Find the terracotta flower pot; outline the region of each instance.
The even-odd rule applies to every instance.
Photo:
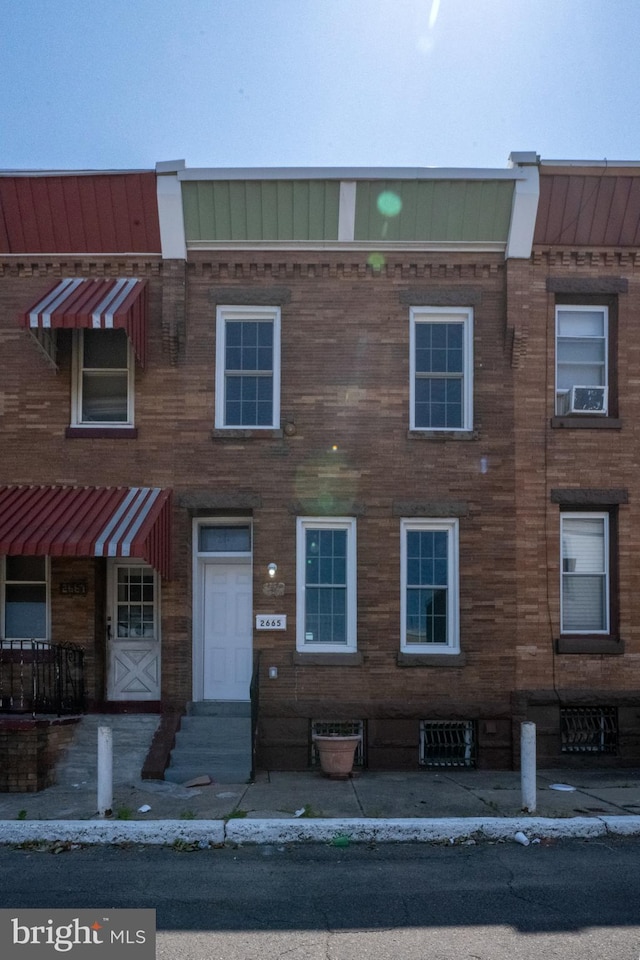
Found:
[[[329,777],[333,779],[347,779],[351,774],[353,766],[356,748],[361,739],[361,735],[335,736],[323,736],[315,735],[313,739],[318,749],[322,771]]]

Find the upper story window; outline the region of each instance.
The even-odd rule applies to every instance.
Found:
[[[607,305],[557,305],[556,310],[556,415],[607,415],[609,408],[609,378],[608,374],[609,352],[609,313]]]
[[[72,425],[110,427],[132,426],[134,421],[134,366],[132,346],[124,330],[85,330],[74,331],[73,389],[72,394]]]
[[[458,654],[460,649],[459,638],[458,566],[458,520],[405,519],[401,524],[401,650],[408,653],[445,654]]]
[[[48,562],[46,557],[24,556],[6,556],[4,566],[4,576],[2,586],[2,602],[0,611],[2,636],[5,640],[23,640],[27,639],[46,640],[48,636]]]
[[[410,429],[415,430],[472,430],[473,424],[473,308],[413,307],[410,312]]]
[[[561,632],[565,634],[610,634],[610,512],[582,512],[562,512],[561,517]]]
[[[356,648],[356,519],[299,518],[297,534],[297,642],[298,650],[310,652],[354,652]]]
[[[216,343],[216,381],[215,428],[278,428],[280,424],[280,309],[275,307],[254,307],[220,306],[217,310]]]

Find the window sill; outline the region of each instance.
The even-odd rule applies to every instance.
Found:
[[[461,430],[457,431],[439,430],[409,430],[407,433],[407,439],[412,440],[443,441],[451,440],[458,441],[468,441],[480,439],[478,430]]]
[[[556,653],[561,654],[579,654],[622,655],[625,651],[624,640],[618,637],[598,636],[568,636],[556,639]]]
[[[277,428],[253,429],[221,428],[216,428],[211,431],[211,438],[214,440],[240,440],[281,439],[284,435],[284,430]]]
[[[331,653],[316,653],[296,651],[293,655],[293,661],[294,665],[314,666],[360,666],[363,662],[363,655],[359,652]]]
[[[423,667],[441,667],[458,668],[466,665],[466,657],[463,653],[449,654],[411,653],[399,652],[397,655],[397,665],[404,668]]]
[[[65,435],[67,439],[137,439],[138,431],[136,427],[103,427],[71,426],[66,428]]]
[[[555,416],[551,418],[550,424],[553,429],[600,429],[619,430],[623,427],[621,419],[613,417],[597,416],[580,416]]]

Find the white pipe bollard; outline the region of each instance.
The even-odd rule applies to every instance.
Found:
[[[103,817],[111,813],[113,802],[113,754],[112,731],[110,727],[103,726],[98,728],[98,742],[97,795],[98,815]]]
[[[521,776],[522,808],[530,813],[535,813],[536,809],[536,725],[532,722],[522,722],[521,727]]]

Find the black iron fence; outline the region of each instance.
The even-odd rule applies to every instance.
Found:
[[[0,642],[0,710],[4,713],[28,713],[35,717],[39,714],[72,714],[84,711],[83,650],[72,644],[54,644],[32,640]]]

